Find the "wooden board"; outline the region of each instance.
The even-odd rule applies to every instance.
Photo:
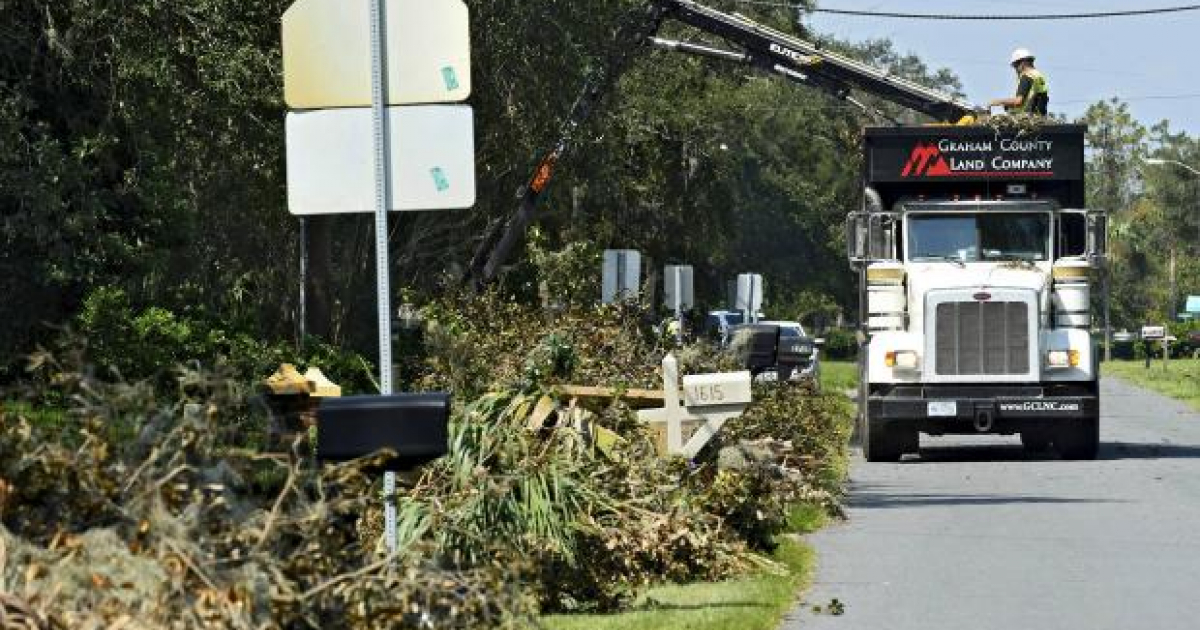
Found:
[[[630,404],[634,408],[643,408],[660,407],[664,405],[665,396],[662,390],[630,389],[624,389],[608,387],[566,385],[556,388],[566,396],[583,400],[610,399],[620,398]]]

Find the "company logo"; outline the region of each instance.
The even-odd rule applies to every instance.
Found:
[[[901,177],[998,177],[1054,177],[1053,142],[1048,140],[955,140],[944,138],[937,141],[921,141],[914,146],[901,173]]]
[[[992,294],[985,292],[974,293],[973,298],[978,301],[987,301],[991,299]]]
[[[902,172],[902,177],[947,176],[952,174],[950,167],[938,146],[932,143],[919,142],[914,148]]]

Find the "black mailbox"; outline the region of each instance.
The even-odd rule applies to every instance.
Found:
[[[814,342],[811,338],[795,336],[797,337],[780,337],[777,359],[778,365],[785,368],[793,368],[806,365],[811,361],[814,351]]]
[[[777,357],[780,335],[780,329],[777,325],[749,324],[736,327],[733,331],[733,340],[731,344],[739,359],[745,368],[755,374],[775,367],[777,363]]]
[[[383,470],[396,471],[409,470],[445,455],[448,449],[448,427],[450,412],[450,395],[445,393],[423,393],[380,396],[360,396],[324,399],[317,412],[317,457],[325,461],[344,461],[356,459],[388,448],[397,454],[383,465]]]

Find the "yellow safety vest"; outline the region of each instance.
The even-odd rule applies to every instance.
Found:
[[[1022,105],[1016,111],[1028,113],[1032,111],[1034,101],[1036,96],[1049,94],[1048,80],[1045,75],[1035,68],[1029,68],[1022,74],[1018,76],[1018,91],[1021,78],[1026,77],[1031,78],[1032,84],[1030,91],[1023,100]]]

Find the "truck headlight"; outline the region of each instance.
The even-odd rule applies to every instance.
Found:
[[[1078,367],[1080,363],[1080,352],[1077,350],[1054,350],[1047,353],[1047,364],[1049,368],[1056,368],[1061,369],[1071,367]]]
[[[905,370],[916,370],[919,365],[919,357],[916,351],[908,350],[902,350],[900,351],[890,351],[885,354],[885,365],[890,368]]]

